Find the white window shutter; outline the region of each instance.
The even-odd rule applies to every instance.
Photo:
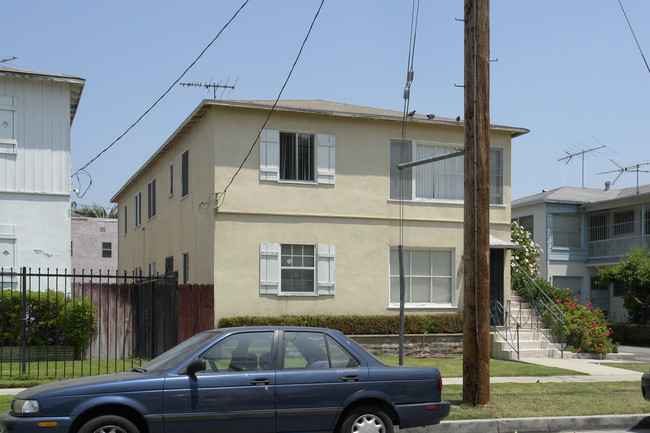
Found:
[[[260,243],[260,294],[277,294],[279,291],[280,267],[280,243]]]
[[[320,295],[334,295],[335,291],[335,246],[325,245],[317,245],[317,274],[318,282],[317,293]]]
[[[262,130],[260,136],[260,180],[266,180],[275,181],[279,180],[280,141],[280,134],[278,130]]]
[[[332,134],[316,134],[317,154],[317,183],[331,184],[335,184],[335,136]]]

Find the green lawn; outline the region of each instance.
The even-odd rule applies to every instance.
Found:
[[[453,405],[448,420],[530,417],[627,414],[646,413],[650,411],[650,403],[645,401],[641,395],[640,384],[635,382],[587,382],[583,383],[548,383],[516,384],[508,383],[490,384],[490,403],[484,407],[477,407],[470,405],[462,405],[462,385],[444,385],[442,397]]]
[[[490,375],[494,377],[533,376],[581,375],[586,374],[579,372],[558,368],[534,365],[513,361],[507,361],[490,359]],[[404,360],[404,365],[435,367],[439,369],[443,378],[450,377],[463,377],[462,358],[446,359],[406,358]],[[387,365],[398,365],[398,356],[379,356],[378,358]]]
[[[611,363],[606,363],[599,363],[601,365],[619,368],[645,373],[650,371],[650,363],[644,362],[633,362]]]

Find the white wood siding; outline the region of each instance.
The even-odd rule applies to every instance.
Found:
[[[15,105],[14,127],[16,144],[14,153],[0,153],[0,191],[54,194],[70,194],[70,85],[67,83],[45,80],[24,79],[4,76],[0,78],[0,96],[14,97]]]

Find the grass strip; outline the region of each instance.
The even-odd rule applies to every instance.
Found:
[[[442,397],[453,405],[448,420],[486,419],[505,418],[596,415],[627,414],[647,413],[649,406],[642,396],[639,383],[631,382],[584,382],[580,383],[543,383],[523,384],[503,383],[490,385],[490,403],[484,407],[462,404],[462,385],[444,385]]]
[[[627,362],[611,363],[604,362],[598,364],[600,365],[612,367],[624,369],[646,373],[650,371],[650,363],[646,362]]]
[[[511,377],[520,376],[533,377],[537,376],[542,377],[564,375],[585,375],[585,373],[559,368],[529,364],[513,361],[509,361],[490,359],[490,377]],[[418,366],[435,367],[439,369],[443,378],[458,377],[463,377],[462,358],[445,359],[412,358],[404,357],[404,365],[411,366]],[[379,356],[378,358],[387,365],[398,365],[398,356]]]

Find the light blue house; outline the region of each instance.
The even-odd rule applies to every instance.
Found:
[[[551,281],[554,286],[570,288],[583,304],[591,303],[606,312],[612,320],[626,321],[626,311],[623,306],[624,287],[599,285],[597,269],[605,265],[614,264],[635,245],[650,244],[650,185],[620,189],[610,189],[607,183],[605,189],[593,189],[569,187],[562,187],[512,201],[512,218],[533,234],[533,240],[540,245],[543,251],[540,257],[540,271],[543,277]]]

